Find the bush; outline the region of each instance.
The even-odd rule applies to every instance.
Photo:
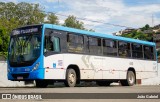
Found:
[[[7,59],[7,57],[8,53],[6,52],[0,52],[0,61],[6,61]]]

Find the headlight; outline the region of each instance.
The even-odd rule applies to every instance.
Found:
[[[37,70],[40,64],[40,62],[38,62],[34,67],[32,70],[32,71]]]

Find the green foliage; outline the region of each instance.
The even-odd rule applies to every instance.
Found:
[[[70,28],[75,28],[83,30],[92,31],[90,32],[95,32],[95,30],[91,29],[87,29],[84,27],[84,23],[80,21],[77,20],[75,16],[72,15],[71,17],[71,15],[69,16],[68,17],[65,21],[63,25],[63,26],[72,27]]]
[[[85,30],[83,23],[83,22],[78,21],[76,18],[76,16],[75,18],[72,14],[72,16],[69,16],[65,21],[64,25],[62,26],[67,26],[68,27],[80,29]]]
[[[90,29],[87,31],[95,32],[95,30],[94,29]]]
[[[151,29],[149,25],[147,23],[142,29],[141,27],[141,31],[135,30],[128,34],[123,34],[120,36],[124,37],[136,39],[148,41],[153,41],[153,35],[154,34],[150,33],[145,34],[143,31]]]
[[[7,57],[8,53],[6,52],[0,52],[0,56],[0,60],[3,60],[1,58],[6,59],[7,59]]]
[[[17,3],[18,11],[18,15],[17,13],[18,17],[18,18],[21,22],[20,23],[21,25],[34,24],[38,24],[44,22],[44,19],[45,15],[43,11],[41,9],[39,4],[31,4],[23,2],[22,2],[18,4]]]
[[[128,34],[124,34],[121,36],[126,37],[136,39],[148,41],[152,41],[152,34],[145,34],[142,32],[134,31]]]
[[[141,28],[142,31],[147,30],[151,29],[150,28],[150,27],[147,23],[145,26]]]
[[[44,22],[46,23],[57,24],[58,26],[59,23],[58,18],[54,13],[50,13],[49,15],[48,13],[48,21]]]
[[[7,51],[8,47],[9,37],[7,34],[7,32],[5,28],[4,27],[0,27],[0,52],[3,52]]]
[[[45,13],[44,13],[39,4],[32,4],[23,2],[16,4],[12,2],[6,3],[0,2],[0,16],[4,18],[9,21],[12,19],[17,20],[20,26],[30,24],[38,24],[44,22]]]

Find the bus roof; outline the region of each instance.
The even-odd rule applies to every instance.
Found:
[[[129,42],[142,44],[146,45],[155,46],[156,44],[152,42],[144,41],[136,39],[127,38],[118,36],[116,36],[109,34],[105,34],[93,32],[82,30],[72,28],[60,26],[51,24],[43,24],[45,28],[50,28],[60,30],[71,32],[77,33],[78,34],[82,34],[94,36],[99,37],[108,38],[118,40],[125,41]]]

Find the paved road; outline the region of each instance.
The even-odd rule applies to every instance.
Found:
[[[139,85],[128,87],[121,86],[115,85],[111,85],[113,86],[105,87],[94,87],[96,86],[90,87],[75,87],[71,88],[62,86],[50,86],[47,88],[43,88],[27,87],[9,88],[0,88],[0,93],[10,93],[8,94],[18,93],[23,94],[28,93],[30,94],[37,93],[35,94],[48,93],[48,94],[55,93],[53,94],[58,93],[64,96],[65,94],[62,93],[98,93],[97,95],[103,95],[99,93],[123,93],[122,94],[122,96],[124,92],[127,98],[127,93],[136,93],[144,95],[144,94],[141,93],[145,93],[150,94],[155,93],[159,95],[158,97],[160,97],[160,89],[160,85],[154,86],[139,86]],[[148,102],[152,101],[151,99],[144,99],[146,100],[138,99],[120,99],[122,100],[116,99],[82,99],[48,99],[39,99],[37,100],[0,100],[0,102],[2,101],[23,102],[29,101],[38,102],[38,101],[43,102],[49,101],[49,102],[53,101],[52,102],[58,101],[59,102],[93,102],[104,102],[108,101],[111,102],[115,101],[120,102],[128,102],[126,101],[135,102],[135,101],[142,102]],[[155,102],[159,102],[160,100],[160,98],[159,99],[155,99],[153,100]],[[103,94],[105,95],[107,94]]]

